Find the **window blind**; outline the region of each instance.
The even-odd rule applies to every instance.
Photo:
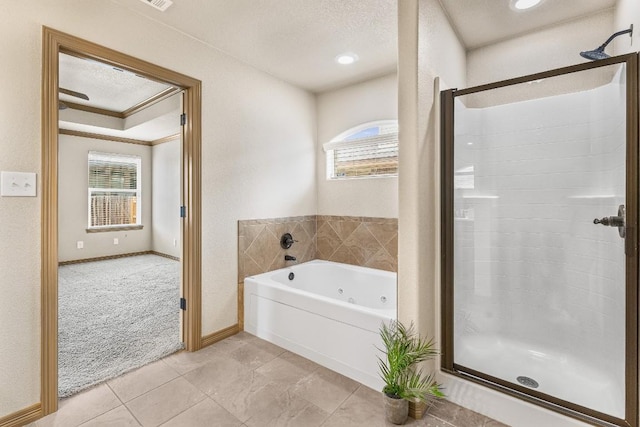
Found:
[[[376,126],[378,134],[356,138],[347,137],[329,142],[322,146],[327,153],[327,159],[329,178],[342,178],[387,175],[397,174],[398,168],[398,132],[397,123],[393,126]],[[356,132],[356,134],[371,134],[371,127]]]
[[[89,227],[98,227],[132,225],[139,224],[140,212],[140,190],[139,185],[141,160],[140,156],[133,156],[105,153],[89,152],[88,160],[89,172]]]

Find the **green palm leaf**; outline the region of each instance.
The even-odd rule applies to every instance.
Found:
[[[378,363],[380,370],[380,376],[385,384],[383,392],[389,395],[394,395],[403,398],[424,401],[429,399],[445,397],[439,384],[435,382],[433,374],[425,374],[421,369],[415,370],[415,364],[431,359],[439,354],[432,339],[424,339],[416,335],[412,323],[408,328],[398,321],[392,321],[388,324],[382,323],[380,330],[380,336],[385,349],[377,349],[386,355],[382,358],[378,356]]]

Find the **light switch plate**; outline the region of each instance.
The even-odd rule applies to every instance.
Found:
[[[0,174],[0,196],[11,197],[36,197],[36,173],[12,172],[2,171]]]

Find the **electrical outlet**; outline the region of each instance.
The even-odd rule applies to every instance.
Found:
[[[120,244],[119,243],[119,239],[118,238],[114,238],[113,240],[113,244],[116,245]]]
[[[84,247],[84,242],[82,241],[77,241],[77,249],[83,249]]]

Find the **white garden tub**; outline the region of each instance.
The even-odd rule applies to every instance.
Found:
[[[381,324],[396,318],[396,273],[326,261],[315,260],[306,263],[246,278],[244,283],[245,327],[246,331],[311,360],[377,390],[381,390],[383,385],[378,373],[377,357],[383,354],[376,348],[383,348],[378,334]]]

